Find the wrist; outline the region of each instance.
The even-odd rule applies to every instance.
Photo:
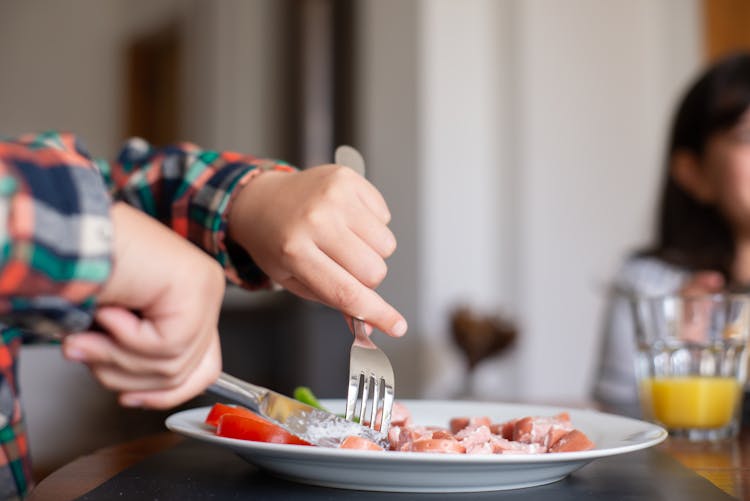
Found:
[[[269,200],[274,200],[277,183],[290,173],[286,172],[276,171],[254,171],[255,175],[248,180],[238,191],[228,210],[227,238],[232,241],[247,249],[250,242],[249,229],[258,223],[262,208],[266,206]]]
[[[129,216],[129,211],[133,210],[126,204],[122,202],[116,202],[111,205],[110,210],[110,218],[113,230],[112,245],[112,265],[110,274],[97,295],[96,299],[99,304],[109,304],[116,301],[115,291],[118,290],[118,284],[122,278],[118,272],[120,263],[117,257],[122,255],[122,247],[126,244],[121,234],[123,231],[123,226]]]

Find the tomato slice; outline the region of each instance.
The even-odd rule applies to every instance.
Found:
[[[238,415],[248,417],[256,417],[255,413],[245,407],[233,406],[220,403],[215,403],[205,420],[206,424],[216,427],[218,424],[221,417],[226,414]]]
[[[247,416],[227,413],[220,417],[216,433],[219,436],[254,441],[284,444],[305,445],[312,445],[278,426],[254,414],[251,416]]]

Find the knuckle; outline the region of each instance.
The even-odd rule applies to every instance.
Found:
[[[334,288],[333,299],[335,303],[334,306],[345,311],[351,311],[358,302],[359,296],[359,292],[356,285],[348,282],[339,284]]]
[[[389,257],[393,255],[397,248],[397,242],[395,238],[391,238],[385,245],[384,248],[384,257]]]
[[[112,376],[112,375],[106,372],[92,369],[95,377],[100,384],[107,390],[116,392],[121,389]]]
[[[202,278],[202,291],[206,293],[208,297],[215,297],[223,293],[225,286],[225,278],[223,269],[218,262],[210,259],[208,266],[205,267],[205,272]]]
[[[184,352],[190,332],[186,331],[183,334],[165,336],[159,348],[159,354],[161,357],[172,358],[178,357]]]
[[[338,197],[342,193],[344,186],[349,184],[351,180],[358,177],[354,171],[348,167],[338,166],[334,166],[329,172],[327,176],[326,181],[321,188],[321,192],[325,198],[329,199]]]
[[[343,179],[348,177],[350,173],[353,173],[353,170],[349,167],[337,164],[330,164],[327,168],[327,176],[330,180]]]
[[[369,268],[369,275],[367,278],[365,285],[371,288],[376,288],[382,283],[385,278],[387,274],[387,268],[386,264],[382,260],[375,265]]]
[[[301,239],[295,238],[285,238],[280,246],[279,251],[281,256],[282,262],[286,262],[293,261],[303,254],[302,250],[302,246]]]
[[[313,228],[318,228],[323,227],[326,223],[327,218],[320,204],[317,204],[306,209],[304,213],[303,218],[307,225]],[[326,193],[326,198],[330,197],[327,191]]]
[[[184,370],[184,361],[177,359],[170,359],[172,360],[165,361],[158,366],[157,373],[160,377],[164,378],[170,382],[181,377]]]
[[[179,388],[183,386],[186,382],[189,376],[187,372],[183,371],[179,371],[172,375],[165,380],[165,383],[168,388]]]

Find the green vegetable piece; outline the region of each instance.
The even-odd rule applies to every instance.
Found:
[[[321,405],[317,398],[309,387],[301,386],[296,388],[293,393],[293,398],[303,403],[324,411],[330,412]],[[359,420],[357,416],[354,416],[352,421],[359,423]],[[342,414],[339,414],[338,417],[346,417]]]
[[[310,388],[303,386],[295,388],[293,395],[294,398],[299,401],[306,404],[318,409],[326,410],[320,403]]]

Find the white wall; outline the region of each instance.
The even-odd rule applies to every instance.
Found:
[[[558,2],[531,0],[517,3],[518,147],[519,238],[518,242],[520,311],[525,331],[519,361],[523,393],[533,398],[584,398],[588,392],[605,287],[625,253],[646,242],[649,235],[656,191],[662,174],[661,161],[668,120],[676,95],[700,63],[699,2],[670,1],[654,2],[648,0],[608,2],[589,0]]]
[[[360,137],[355,144],[362,152],[367,162],[367,176],[382,192],[394,216],[390,226],[398,241],[398,249],[388,262],[389,275],[378,292],[402,312],[410,323],[410,331],[404,339],[395,340],[376,333],[376,342],[388,353],[398,378],[396,394],[416,396],[420,392],[423,378],[423,355],[421,331],[418,315],[420,259],[423,254],[419,214],[422,181],[418,123],[420,118],[418,41],[419,37],[419,3],[396,0],[366,0],[358,2],[356,27],[358,54],[356,82],[360,113],[356,127]]]
[[[606,285],[624,255],[648,239],[669,112],[679,90],[698,67],[700,59],[700,15],[698,1],[614,1],[572,0],[554,3],[541,0],[474,1],[426,0],[405,3],[363,0],[360,21],[362,62],[363,142],[377,183],[395,209],[395,228],[405,219],[416,224],[397,232],[399,247],[383,292],[403,308],[412,325],[408,338],[388,346],[399,376],[412,375],[414,353],[422,360],[423,395],[448,397],[461,390],[462,361],[450,342],[448,327],[450,309],[465,302],[486,313],[501,311],[516,317],[522,328],[521,342],[512,353],[480,365],[473,387],[481,398],[586,399],[598,341],[598,327]]]
[[[512,91],[511,52],[513,42],[507,21],[511,19],[511,4],[486,0],[459,3],[447,0],[421,2],[420,77],[419,137],[422,162],[420,170],[420,222],[418,235],[421,240],[418,325],[426,338],[426,395],[444,396],[464,391],[461,373],[465,364],[453,347],[446,330],[450,312],[463,303],[483,313],[493,313],[502,306],[507,309],[515,304],[514,283],[515,248],[511,245],[514,228],[513,184],[512,115],[508,99]],[[508,384],[495,386],[506,398],[514,387],[516,367],[504,357],[505,363],[496,365],[494,371],[477,380],[477,384],[502,379]]]
[[[117,54],[118,42],[111,34],[117,31],[117,3],[92,0],[74,0],[63,2],[44,0],[35,2],[3,2],[0,18],[0,62],[2,69],[2,91],[0,95],[0,134],[9,135],[52,129],[74,131],[84,137],[89,148],[101,152],[114,151],[120,131],[120,100],[122,81],[119,61],[112,55]]]
[[[284,87],[280,81],[284,54],[282,50],[285,33],[282,27],[282,3],[274,0],[223,0],[219,2],[208,2],[201,0],[187,0],[185,12],[186,47],[183,62],[185,93],[183,104],[186,111],[184,128],[190,140],[212,148],[246,152],[265,157],[279,157],[284,144],[281,134],[283,114],[279,109],[282,103]]]

